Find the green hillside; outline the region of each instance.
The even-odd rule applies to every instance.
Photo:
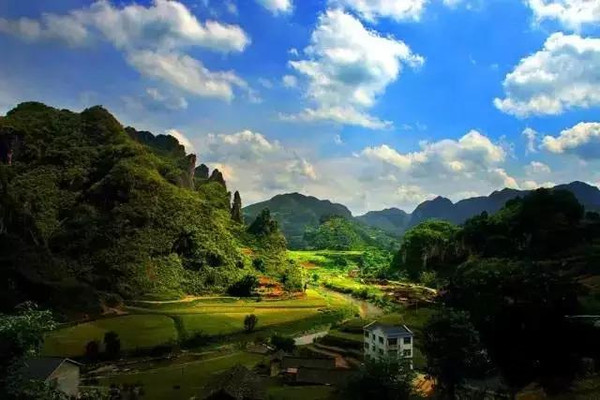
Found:
[[[101,303],[114,302],[116,297],[165,296],[223,290],[252,270],[240,251],[239,224],[231,219],[230,196],[220,173],[215,170],[209,178],[194,179],[196,156],[187,154],[174,138],[124,128],[109,112],[100,107],[89,108],[80,113],[55,109],[39,103],[23,103],[0,119],[1,164],[0,169],[0,288],[2,307],[7,308],[29,299],[63,308],[97,309]]]

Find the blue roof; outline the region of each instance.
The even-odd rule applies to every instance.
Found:
[[[413,332],[405,325],[390,325],[384,324],[377,322],[372,322],[364,327],[365,330],[372,331],[378,329],[382,330],[387,336],[413,336]]]

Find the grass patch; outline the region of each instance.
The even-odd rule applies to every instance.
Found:
[[[305,400],[309,399],[314,400],[324,400],[337,398],[336,395],[336,388],[329,386],[273,386],[268,389],[268,396],[269,400]]]
[[[118,375],[99,379],[99,384],[107,387],[113,384],[119,385],[128,384],[142,384],[145,392],[144,400],[158,400],[162,399],[179,400],[186,400],[195,395],[202,395],[204,386],[216,375],[238,364],[251,368],[260,362],[263,357],[259,355],[245,352],[238,352],[210,359],[206,359],[189,363],[175,365],[134,373]]]
[[[158,315],[129,315],[113,318],[103,319],[53,331],[46,336],[42,353],[48,356],[57,356],[76,357],[84,354],[86,344],[93,339],[102,341],[106,332],[113,331],[117,333],[121,339],[122,349],[126,351],[138,348],[148,348],[177,340],[177,333],[172,317]]]

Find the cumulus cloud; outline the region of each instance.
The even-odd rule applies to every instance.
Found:
[[[397,21],[403,21],[407,20],[418,21],[425,9],[428,0],[332,0],[332,4],[351,9],[357,13],[363,18],[369,21],[374,21],[380,18],[391,18]]]
[[[283,14],[290,14],[293,10],[293,5],[292,0],[256,0],[257,2],[272,13],[276,15]]]
[[[418,204],[426,200],[432,199],[436,197],[436,195],[432,193],[427,193],[424,189],[419,186],[415,185],[401,185],[394,189],[394,193],[395,197],[399,203],[404,204]]]
[[[132,4],[119,8],[104,0],[98,0],[88,7],[75,10],[63,15],[45,14],[38,20],[23,18],[12,20],[0,18],[0,32],[20,37],[27,41],[46,40],[57,40],[72,46],[79,46],[91,43],[95,40],[105,40],[124,52],[126,61],[144,75],[161,80],[194,95],[231,100],[234,87],[247,89],[247,84],[231,72],[212,72],[199,61],[184,53],[184,48],[195,46],[223,53],[243,51],[251,41],[239,26],[225,24],[215,21],[200,22],[183,3],[176,1],[156,0],[149,6]]]
[[[532,175],[547,174],[551,173],[551,168],[547,165],[541,162],[535,161],[531,161],[529,165],[527,165],[526,170],[528,175]]]
[[[522,59],[512,72],[507,75],[503,83],[506,98],[495,98],[494,105],[503,112],[521,117],[526,117],[530,115],[556,115],[573,108],[587,108],[600,105],[600,38],[587,38],[576,35],[566,35],[559,32],[551,35],[546,41],[542,50]]]
[[[297,86],[298,82],[296,77],[292,75],[286,75],[282,77],[282,83],[284,87],[289,88],[294,88]]]
[[[182,132],[175,129],[170,129],[165,132],[166,135],[170,135],[178,140],[180,144],[184,146],[187,153],[193,153],[195,150],[194,146],[187,136],[182,133]]]
[[[573,154],[584,160],[595,160],[600,159],[600,123],[596,122],[582,122],[570,128],[563,130],[557,137],[549,136],[543,137],[542,146],[547,151],[558,154]]]
[[[200,140],[198,146],[200,150],[199,159],[210,166],[223,165],[227,166],[232,173],[231,185],[241,191],[246,201],[258,201],[283,192],[301,191],[309,184],[315,184],[320,178],[318,168],[305,156],[280,144],[278,141],[269,139],[261,133],[247,130],[229,134],[210,134]]]
[[[533,153],[537,152],[536,146],[537,144],[537,137],[538,133],[534,130],[528,127],[523,130],[522,135],[525,137],[526,141],[526,153]]]
[[[540,188],[551,188],[557,185],[553,182],[548,181],[548,182],[539,183],[533,180],[527,180],[523,182],[522,181],[521,187],[522,189],[529,190],[534,190]]]
[[[527,0],[527,3],[532,10],[535,18],[539,22],[545,20],[556,20],[564,27],[571,30],[579,30],[582,26],[596,24],[600,23],[600,2],[593,0]]]
[[[376,32],[365,28],[359,20],[344,10],[328,10],[319,16],[318,24],[311,36],[310,45],[303,51],[307,58],[302,60],[290,61],[290,66],[308,79],[307,98],[314,102],[317,107],[308,109],[296,116],[284,116],[284,120],[311,121],[324,120],[366,127],[372,129],[380,129],[389,125],[369,115],[366,110],[374,105],[377,98],[385,92],[386,87],[395,81],[400,74],[404,64],[415,68],[423,64],[424,60],[421,56],[414,54],[405,43],[390,36],[383,36]]]

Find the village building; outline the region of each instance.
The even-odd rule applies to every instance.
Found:
[[[40,358],[35,358],[27,360],[22,371],[24,378],[30,380],[38,380],[48,382],[60,391],[71,397],[77,397],[79,393],[80,370],[82,364],[67,358],[61,358],[44,357]]]
[[[364,352],[365,358],[373,358],[394,357],[410,359],[412,365],[414,334],[406,325],[388,325],[374,322],[367,325],[363,328],[364,334]]]
[[[267,394],[266,385],[262,378],[252,371],[241,365],[237,365],[232,368],[219,375],[204,389],[207,394],[204,398],[206,400],[263,400],[267,398]]]

